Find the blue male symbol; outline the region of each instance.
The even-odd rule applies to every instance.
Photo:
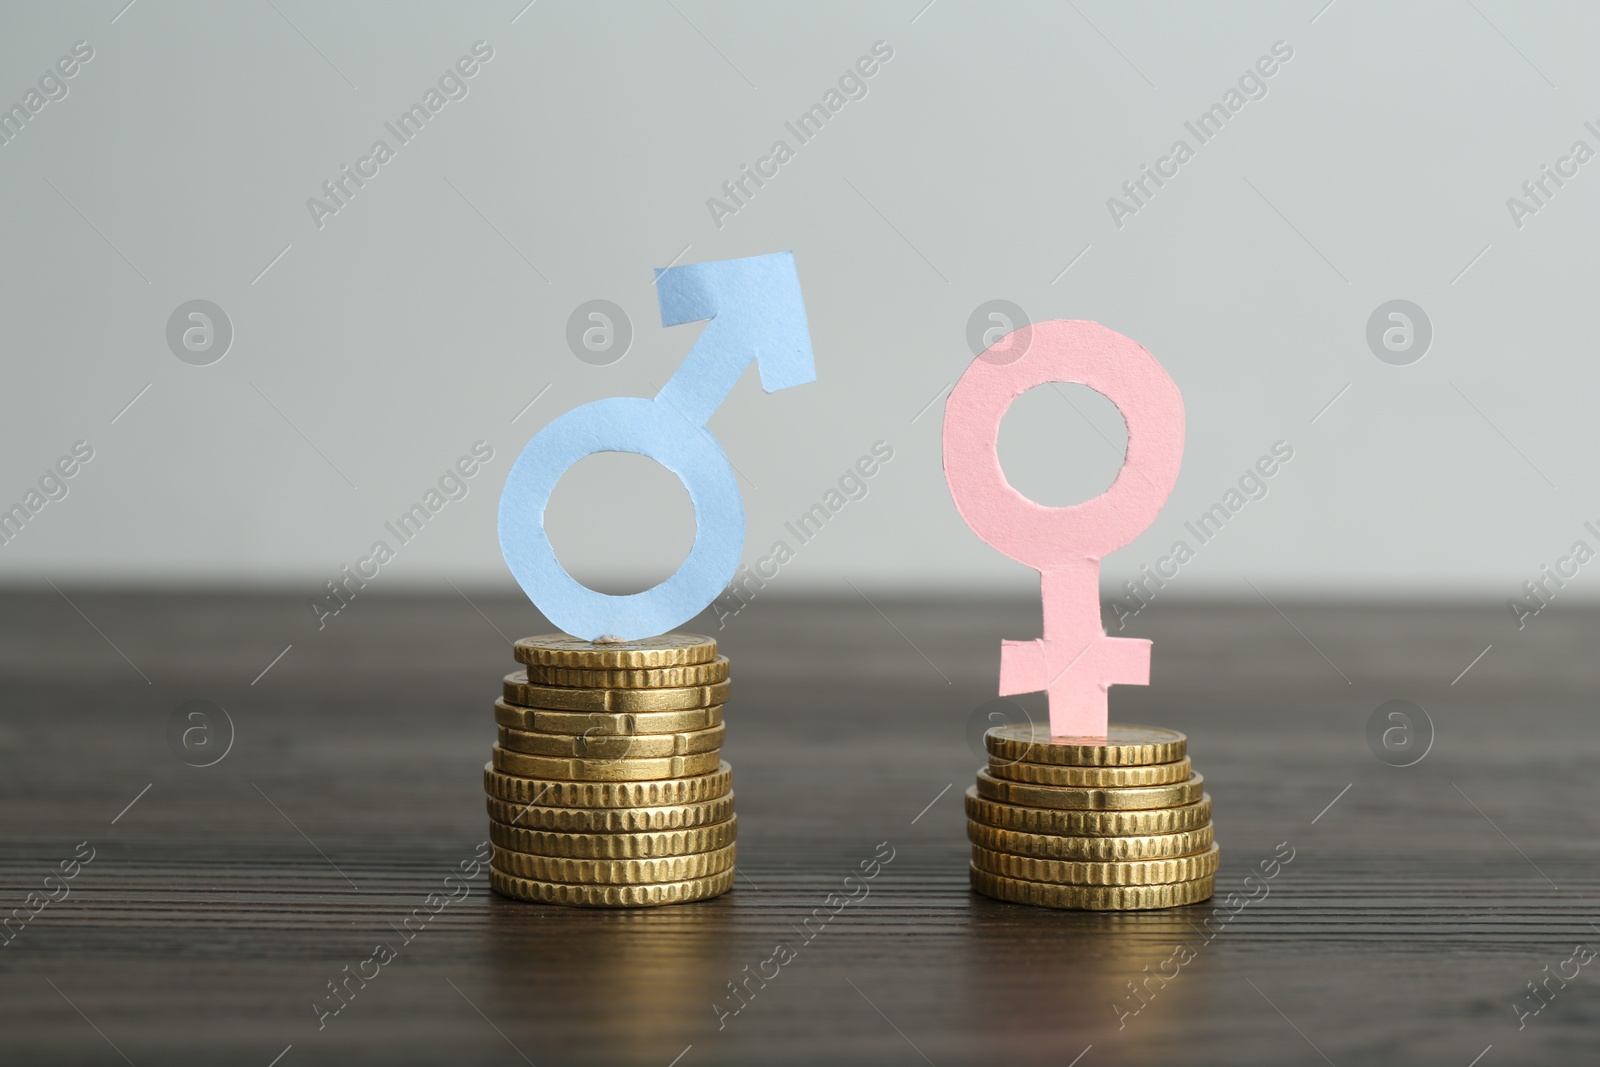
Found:
[[[603,636],[634,640],[667,632],[700,612],[721,592],[737,570],[744,539],[744,510],[731,463],[705,425],[750,363],[757,361],[763,390],[771,392],[816,380],[813,353],[793,254],[786,252],[741,259],[678,266],[655,271],[663,326],[710,320],[681,365],[655,398],[613,397],[580,406],[553,420],[528,443],[511,468],[501,498],[498,527],[503,556],[517,581],[539,609],[563,631],[591,640]],[[556,558],[544,528],[544,513],[555,484],[571,465],[590,454],[607,451],[636,453],[657,461],[677,475],[689,494],[697,520],[693,547],[677,573],[642,593],[620,596],[598,593],[573,580]]]

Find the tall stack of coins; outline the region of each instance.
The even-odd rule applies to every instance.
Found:
[[[1204,901],[1212,896],[1219,855],[1210,818],[1211,800],[1186,755],[1186,736],[1173,730],[1112,724],[1105,740],[1051,737],[1047,725],[1019,724],[992,728],[984,734],[989,763],[966,794],[969,838],[972,842],[971,885],[975,891],[1001,900],[1047,907],[1095,910],[1133,910],[1163,908]]]
[[[520,900],[589,907],[642,907],[707,899],[724,893],[733,885],[736,824],[730,766],[720,758],[729,669],[712,638],[689,634],[671,634],[639,641],[591,642],[563,635],[531,637],[515,642],[514,655],[523,668],[506,676],[496,711],[498,737],[485,776],[491,842],[490,883],[496,892]]]

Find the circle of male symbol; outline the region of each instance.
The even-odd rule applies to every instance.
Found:
[[[233,327],[230,319],[220,306],[209,300],[195,299],[179,305],[170,315],[166,325],[166,338],[170,349],[180,360],[195,366],[206,366],[221,360],[230,349],[233,338]]]
[[[737,568],[744,540],[744,511],[731,462],[709,433],[688,423],[665,403],[634,397],[612,397],[586,404],[554,420],[531,441],[509,471],[502,507],[501,538],[520,584],[544,592],[541,608],[565,632],[590,638],[609,635],[618,602],[639,613],[637,625],[644,635],[663,633],[682,622],[676,606],[685,590],[711,589],[713,597]],[[598,451],[627,452],[651,458],[678,476],[688,493],[695,513],[696,535],[691,551],[676,573],[655,587],[628,596],[611,596],[588,589],[571,576],[559,562],[544,530],[543,515],[556,482],[574,463]],[[593,433],[596,426],[604,427],[603,440]],[[506,512],[507,502],[523,515]]]

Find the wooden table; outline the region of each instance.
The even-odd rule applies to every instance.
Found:
[[[1218,901],[1286,842],[1295,858],[1226,921],[1215,903],[1158,913],[1060,913],[992,902],[968,892],[962,795],[979,763],[968,725],[994,692],[999,639],[1037,634],[1037,601],[759,598],[718,634],[734,666],[725,755],[735,767],[740,860],[737,890],[713,903],[613,913],[523,905],[447,879],[487,836],[480,773],[493,737],[492,700],[511,661],[506,638],[545,629],[525,600],[364,594],[319,632],[301,597],[167,596],[52,590],[5,596],[0,771],[2,916],[78,853],[94,855],[0,951],[0,1061],[9,1064],[679,1064],[1349,1064],[1592,1063],[1600,1022],[1600,960],[1550,988],[1539,1014],[1526,984],[1561,970],[1579,943],[1600,947],[1596,860],[1598,617],[1552,607],[1520,630],[1503,607],[1157,602],[1127,632],[1156,639],[1152,687],[1114,690],[1114,717],[1183,729],[1212,796],[1223,855]],[[1411,699],[1429,713],[1437,736],[1422,762],[1402,769],[1380,762],[1365,739],[1369,715],[1387,699]],[[166,740],[174,709],[194,699],[224,707],[234,732],[231,750],[207,769],[181,763]],[[314,1005],[382,942],[396,953],[320,1030]],[[720,1024],[716,1009],[782,942],[796,955]],[[1173,958],[1176,945],[1194,954],[1133,1016],[1129,984]],[[845,887],[864,859],[894,855],[864,890]],[[867,894],[810,923],[832,893]]]

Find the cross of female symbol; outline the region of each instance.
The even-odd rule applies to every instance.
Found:
[[[999,694],[1047,691],[1052,736],[1105,738],[1108,724],[1107,688],[1113,684],[1149,684],[1150,641],[1108,637],[1101,621],[1099,595],[1100,560],[1130,542],[1153,522],[1177,481],[1186,431],[1182,398],[1174,382],[1146,348],[1094,322],[1057,320],[1024,326],[1003,338],[969,365],[947,400],[943,436],[946,479],[959,513],[979,537],[1004,554],[1041,572],[1042,637],[1033,641],[1002,641]],[[1020,494],[1005,478],[997,452],[998,427],[1012,402],[1026,390],[1049,382],[1078,383],[1099,391],[1118,407],[1127,425],[1127,456],[1115,482],[1103,494],[1071,507],[1045,507]]]

